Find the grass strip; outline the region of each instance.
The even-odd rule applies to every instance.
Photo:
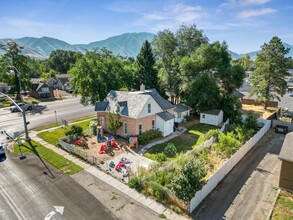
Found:
[[[53,151],[36,142],[31,140],[32,141],[26,142],[25,142],[21,145],[20,146],[16,144],[14,145],[14,149],[13,153],[17,154],[21,154],[25,155],[30,154],[34,154],[43,159],[56,168],[67,174],[72,175],[79,172],[83,170],[83,168],[77,165],[71,161],[67,159]]]

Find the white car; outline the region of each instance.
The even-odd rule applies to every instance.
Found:
[[[289,95],[291,97],[293,97],[293,92],[290,92]]]
[[[32,104],[26,103],[17,103],[18,106],[25,111],[28,110],[32,110],[33,106]],[[10,107],[10,111],[12,112],[16,112],[20,110],[15,106],[11,106],[13,107]]]

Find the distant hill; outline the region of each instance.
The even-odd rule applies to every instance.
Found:
[[[49,57],[52,51],[59,49],[65,50],[78,51],[85,53],[86,50],[91,51],[97,49],[106,48],[111,51],[115,54],[130,57],[136,57],[139,52],[141,47],[145,40],[152,41],[155,35],[150,33],[145,33],[127,33],[109,38],[105,40],[93,42],[88,44],[80,44],[72,45],[64,41],[48,37],[37,38],[31,37],[25,37],[17,39],[0,39],[0,44],[5,44],[9,41],[14,41],[20,45],[24,47],[23,54],[33,57],[37,59],[45,59]],[[0,55],[4,54],[4,50],[0,50]]]
[[[17,39],[0,39],[0,44],[5,44],[9,41],[14,41],[24,47],[23,54],[32,57],[36,59],[45,59],[49,57],[52,51],[59,49],[66,50],[79,51],[85,54],[86,50],[91,51],[96,48],[99,49],[104,48],[104,47],[111,51],[115,54],[119,54],[123,56],[132,57],[136,57],[139,52],[142,45],[145,40],[152,41],[155,35],[151,33],[142,32],[140,33],[127,33],[120,35],[111,37],[104,40],[98,41],[93,42],[88,44],[76,44],[72,45],[64,41],[48,37],[37,38],[31,37],[25,37]],[[246,54],[240,54],[236,53],[232,51],[228,50],[231,55],[232,59],[237,59],[246,56]],[[284,46],[290,48],[290,52],[287,56],[293,57],[293,46],[286,43],[284,43]],[[253,61],[254,59],[255,61],[258,51],[248,53]],[[0,49],[0,55],[4,55],[4,51]]]

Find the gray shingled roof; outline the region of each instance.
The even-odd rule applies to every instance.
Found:
[[[168,121],[175,118],[175,116],[171,114],[167,111],[165,111],[163,112],[157,113],[157,115],[165,121]]]
[[[166,100],[161,97],[155,89],[151,89],[153,90],[137,91],[132,92],[124,91],[113,91],[115,90],[110,91],[106,98],[103,100],[109,104],[106,107],[102,104],[97,104],[103,102],[97,102],[96,106],[96,111],[105,111],[108,106],[107,111],[115,112],[116,111],[118,106],[120,106],[120,108],[124,107],[121,112],[121,114],[129,117],[136,118],[137,118],[139,114],[142,110],[146,103],[149,99],[151,97],[155,100],[162,109],[165,110],[172,108],[174,108],[174,106]]]
[[[293,162],[293,132],[291,132],[287,134],[284,140],[281,151],[279,155],[279,159],[291,162]]]
[[[177,104],[179,105],[175,105],[175,107],[174,111],[178,113],[183,112],[189,110],[189,107],[186,106],[182,104]]]
[[[222,111],[218,109],[214,109],[212,110],[208,110],[200,112],[204,114],[215,115],[220,115],[218,114]]]
[[[244,98],[242,97],[246,96],[237,90],[234,90],[233,93],[234,96],[238,98]]]
[[[95,111],[105,111],[108,105],[108,102],[96,102],[95,109]]]
[[[153,89],[149,90],[145,90],[145,94],[150,94],[157,103],[164,111],[175,107],[175,106],[171,104],[171,103],[162,97],[160,95],[157,91],[156,89]]]

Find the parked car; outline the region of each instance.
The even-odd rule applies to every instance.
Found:
[[[25,111],[28,110],[32,110],[33,106],[32,104],[26,103],[17,103],[18,106]],[[11,112],[15,112],[19,111],[18,107],[16,106],[12,106],[11,108],[10,106],[10,110]]]
[[[283,111],[283,116],[287,117],[291,117],[289,118],[293,117],[293,112],[288,110],[287,109],[284,113]]]
[[[293,97],[293,92],[290,92],[289,95],[291,97]]]
[[[3,144],[2,142],[0,145],[0,158],[2,158],[6,156]]]
[[[73,89],[72,88],[68,88],[67,87],[66,92],[71,93],[73,93]]]

